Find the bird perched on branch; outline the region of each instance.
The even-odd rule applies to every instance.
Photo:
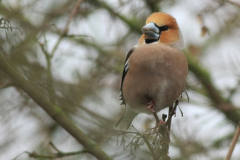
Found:
[[[188,71],[188,65],[186,57],[181,51],[183,48],[183,40],[181,32],[175,18],[166,13],[158,12],[150,15],[146,20],[146,24],[142,29],[142,35],[137,45],[130,50],[127,55],[122,76],[121,89],[121,97],[122,103],[126,106],[123,114],[121,118],[115,126],[118,129],[128,129],[131,123],[138,113],[155,113],[173,104],[175,101],[181,94],[184,90]]]

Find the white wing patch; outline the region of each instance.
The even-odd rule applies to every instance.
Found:
[[[124,71],[127,72],[129,69],[129,60],[127,60],[124,67]]]

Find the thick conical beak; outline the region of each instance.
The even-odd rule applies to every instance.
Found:
[[[158,27],[152,22],[147,24],[142,28],[142,33],[145,34],[145,39],[158,40],[160,35],[160,32]]]

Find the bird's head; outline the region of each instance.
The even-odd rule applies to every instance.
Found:
[[[155,43],[155,42],[164,44],[169,45],[175,48],[180,50],[183,49],[183,41],[182,37],[181,32],[175,19],[175,18],[170,15],[166,13],[161,12],[157,12],[152,14],[147,18],[146,23],[146,25],[142,28],[142,32],[143,34],[140,39],[139,41],[139,45],[142,44],[146,44]]]

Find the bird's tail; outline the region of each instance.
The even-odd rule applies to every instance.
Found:
[[[119,120],[115,126],[116,129],[127,130],[131,124],[133,120],[138,114],[139,113],[134,112],[129,106],[125,106],[125,107],[124,111]]]

